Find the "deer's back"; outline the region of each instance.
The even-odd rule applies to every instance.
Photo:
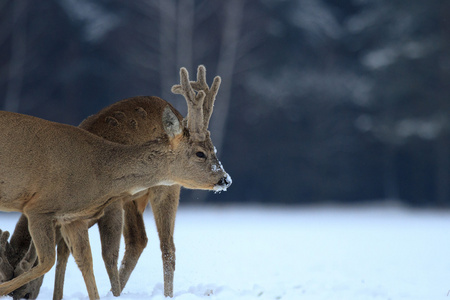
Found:
[[[7,210],[21,211],[26,203],[48,191],[57,197],[62,186],[73,185],[82,185],[85,180],[85,174],[89,174],[90,170],[94,170],[97,151],[101,151],[101,145],[105,145],[101,138],[72,126],[52,122],[26,115],[0,111],[0,210]]]
[[[137,97],[129,98],[115,103],[105,108],[95,115],[89,117],[80,124],[79,127],[113,142],[124,144],[141,144],[147,141],[155,139],[164,134],[162,119],[162,115],[165,107],[169,106],[181,122],[183,117],[170,103],[158,97],[150,96],[139,96]]]

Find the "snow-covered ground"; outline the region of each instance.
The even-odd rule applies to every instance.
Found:
[[[182,207],[177,214],[175,237],[177,256],[174,289],[174,298],[178,300],[209,299],[306,299],[356,299],[449,299],[450,283],[450,211],[411,210],[394,206],[340,207]],[[163,299],[162,266],[158,239],[150,210],[145,216],[149,243],[120,298],[116,298],[109,292],[110,284],[101,258],[98,232],[95,227],[90,232],[97,284],[102,299]],[[71,258],[66,274],[65,299],[87,299],[87,292],[80,272]],[[54,269],[46,275],[39,299],[51,299],[53,287]],[[13,231],[18,214],[1,214],[1,229]]]

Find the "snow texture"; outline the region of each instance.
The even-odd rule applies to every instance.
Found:
[[[411,210],[398,207],[364,207],[350,208],[328,207],[317,208],[215,207],[182,207],[177,214],[175,237],[177,259],[174,286],[174,299],[181,300],[206,299],[290,299],[294,300],[339,299],[354,300],[367,299],[445,299],[450,289],[450,212]],[[120,298],[115,298],[109,291],[110,285],[102,260],[97,229],[90,230],[95,272],[99,293],[102,299],[164,299],[163,292],[161,253],[154,223],[150,212],[145,213],[149,243]],[[88,299],[81,274],[71,257],[67,269],[64,299]],[[45,279],[39,299],[51,299],[53,290],[54,270],[50,270]],[[19,215],[11,213],[1,215],[1,229],[12,231]]]

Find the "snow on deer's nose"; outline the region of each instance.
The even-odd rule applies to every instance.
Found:
[[[226,173],[224,177],[222,177],[219,181],[214,187],[214,191],[217,192],[226,191],[229,186],[231,186],[232,182],[232,180],[230,176]]]

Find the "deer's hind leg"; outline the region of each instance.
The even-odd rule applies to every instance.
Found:
[[[142,214],[149,200],[147,194],[133,201],[126,202],[123,207],[124,211],[124,223],[123,232],[125,243],[125,252],[121,264],[119,273],[121,289],[123,290],[130,276],[136,265],[139,258],[146,246],[148,241]]]
[[[78,266],[82,273],[87,289],[90,300],[99,299],[99,297],[94,275],[93,270],[93,263],[91,250],[89,240],[87,221],[79,220],[61,226],[61,232]]]
[[[0,284],[0,295],[7,295],[20,287],[37,278],[43,275],[51,269],[55,261],[55,231],[54,222],[52,218],[45,214],[27,214],[30,234],[33,240],[38,258],[38,264],[30,270],[9,281]]]
[[[55,274],[54,290],[53,295],[53,300],[59,300],[63,298],[64,283],[65,275],[68,259],[70,255],[69,249],[66,243],[62,237],[58,240],[57,249],[57,260]]]
[[[167,297],[173,297],[173,283],[175,267],[175,246],[173,238],[176,214],[178,206],[180,193],[180,185],[173,185],[171,186],[159,186],[152,189],[153,195],[150,199],[160,241],[160,246],[162,255],[164,278],[164,295]]]
[[[114,296],[119,296],[122,291],[119,278],[118,264],[118,260],[123,224],[123,208],[122,201],[115,201],[106,208],[103,216],[98,221],[98,226],[100,234],[102,249],[102,255],[111,285],[111,290]]]

